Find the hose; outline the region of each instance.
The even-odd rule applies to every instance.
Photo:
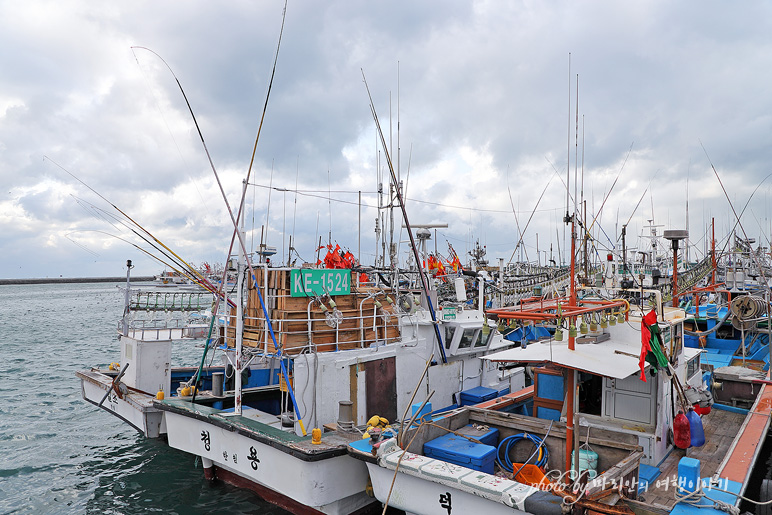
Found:
[[[539,454],[535,465],[542,468],[546,467],[548,462],[549,452],[542,439],[529,433],[520,433],[508,437],[502,440],[497,447],[496,461],[502,469],[510,473],[514,472],[514,467],[510,457],[510,451],[514,445],[523,440],[528,440],[533,443],[536,447],[534,452],[526,462],[527,463],[534,455]]]

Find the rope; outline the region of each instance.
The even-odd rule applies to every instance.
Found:
[[[676,503],[682,502],[698,508],[712,508],[721,510],[732,515],[738,515],[741,513],[739,508],[726,502],[714,499],[703,492],[701,481],[699,486],[694,492],[680,493],[681,488],[677,488],[674,492]],[[714,490],[720,492],[729,494],[752,504],[759,506],[766,506],[772,504],[772,500],[762,502],[750,499],[740,494],[711,486],[709,490]],[[714,503],[714,505],[698,504],[703,498]]]
[[[733,515],[740,515],[740,509],[737,507],[726,502],[713,499],[706,495],[702,490],[701,484],[694,492],[690,492],[683,494],[679,493],[680,488],[675,490],[674,494],[676,502],[677,503],[681,502],[697,508],[704,508],[717,509]],[[706,499],[714,503],[712,505],[704,504],[699,504],[702,499]]]

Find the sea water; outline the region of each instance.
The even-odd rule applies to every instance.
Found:
[[[287,512],[265,502],[250,492],[205,480],[201,466],[192,455],[170,448],[162,441],[148,439],[117,418],[83,400],[76,371],[96,366],[104,367],[120,358],[117,328],[123,309],[123,291],[120,284],[101,283],[97,284],[0,285],[0,513],[89,513],[126,514],[159,512],[169,514],[237,513],[282,514]],[[203,349],[190,342],[174,342],[173,359],[179,365],[196,365]]]

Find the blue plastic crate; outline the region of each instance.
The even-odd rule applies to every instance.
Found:
[[[452,434],[448,434],[424,443],[424,455],[430,457],[489,474],[493,474],[496,448],[489,445],[473,443],[465,438]]]
[[[476,428],[471,424],[455,430],[457,433],[477,439],[484,444],[496,447],[498,443],[498,437],[499,433],[498,429],[485,427],[481,429]]]
[[[461,406],[470,405],[474,405],[496,398],[498,394],[497,390],[490,388],[480,386],[460,392]]]

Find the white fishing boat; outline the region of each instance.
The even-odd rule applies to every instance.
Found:
[[[629,300],[604,296],[604,290],[577,289],[572,282],[568,298],[524,301],[517,306],[487,310],[501,319],[517,321],[524,328],[549,324],[557,328],[551,338],[487,355],[484,360],[512,366],[532,366],[533,383],[525,389],[446,413],[422,415],[417,405],[419,422],[391,439],[374,438],[349,444],[349,454],[367,464],[376,497],[389,506],[420,514],[521,512],[541,514],[590,512],[614,515],[638,513],[658,514],[715,511],[738,513],[741,499],[769,428],[772,394],[766,381],[755,380],[750,411],[713,405],[710,388],[716,386],[700,365],[703,349],[684,345],[686,313],[680,308],[664,306],[660,289],[640,289],[628,293]]]
[[[504,392],[524,386],[523,369],[508,370],[480,359],[481,354],[514,344],[503,339],[479,308],[466,308],[463,301],[437,307],[437,321],[444,343],[440,353],[430,312],[411,292],[397,292],[376,285],[357,283],[350,270],[258,268],[257,281],[261,288],[249,287],[242,329],[236,312],[223,334],[225,354],[235,365],[240,345],[244,362],[274,360],[287,371],[291,380],[240,392],[237,385],[234,394],[223,398],[205,391],[195,400],[169,398],[153,404],[165,414],[169,445],[203,458],[206,475],[252,489],[260,495],[295,512],[350,513],[374,502],[365,493],[367,477],[363,464],[346,456],[346,444],[362,437],[356,426],[363,426],[374,414],[394,422],[404,413],[416,391],[433,390],[438,403],[451,408],[458,404],[460,391],[481,386]],[[415,380],[426,366],[428,373],[418,389]],[[266,320],[260,306],[271,306],[270,322]],[[307,426],[318,432],[316,437],[308,436]]]
[[[346,455],[346,444],[362,438],[360,429],[375,414],[394,422],[402,416],[414,395],[431,390],[439,407],[458,407],[461,392],[482,386],[497,394],[521,389],[525,384],[523,368],[510,369],[479,359],[485,353],[516,345],[497,332],[495,323],[486,320],[479,305],[485,298],[484,281],[480,281],[478,304],[469,306],[465,297],[438,303],[434,324],[424,296],[414,291],[394,291],[379,284],[362,282],[350,269],[269,268],[264,264],[256,268],[256,281],[241,281],[243,295],[235,298],[216,337],[222,363],[201,369],[172,367],[170,334],[133,323],[122,324],[120,366],[112,370],[93,369],[79,372],[85,398],[124,420],[149,437],[165,436],[170,446],[202,457],[205,475],[251,489],[267,499],[295,512],[351,513],[375,502],[366,495],[367,475],[364,465]],[[144,297],[129,306],[146,307],[148,300]],[[415,380],[425,368],[428,372],[419,386]],[[313,427],[320,432],[318,440],[308,434]],[[435,326],[439,328],[442,346],[438,347]],[[198,377],[198,390],[189,391]]]

